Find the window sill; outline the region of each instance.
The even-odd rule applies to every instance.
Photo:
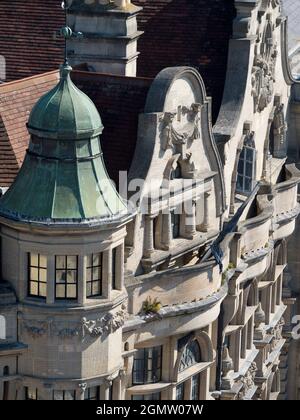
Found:
[[[163,382],[157,382],[159,383],[151,384],[136,385],[127,389],[127,391],[130,395],[134,394],[141,395],[146,395],[151,394],[162,391],[166,389],[171,386],[171,383]]]

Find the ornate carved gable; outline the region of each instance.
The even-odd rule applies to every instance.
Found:
[[[262,112],[272,101],[274,92],[275,72],[276,61],[278,56],[277,45],[273,37],[273,33],[275,26],[272,22],[271,15],[267,15],[267,22],[262,32],[260,27],[258,27],[254,61],[252,71],[252,94],[254,102],[254,112]]]

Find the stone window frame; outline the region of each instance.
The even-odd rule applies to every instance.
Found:
[[[28,297],[37,298],[37,299],[46,300],[47,298],[47,287],[48,281],[47,274],[48,266],[47,268],[48,261],[47,256],[40,253],[29,252],[27,255],[27,264],[28,262],[27,269],[28,272],[27,277],[27,293]],[[36,284],[38,289],[38,294],[31,294],[32,288],[31,290],[32,283]],[[37,280],[32,278],[31,269],[37,270]],[[41,285],[45,285],[45,295],[40,293],[40,289]],[[43,271],[46,275],[46,281],[41,281],[41,274]],[[37,265],[33,265],[32,260],[33,256],[37,256]],[[45,266],[41,265],[41,257],[45,258],[46,262]]]
[[[255,145],[254,139],[250,137],[246,136],[243,146],[240,152],[238,157],[238,161],[236,173],[236,192],[245,195],[249,195],[252,191],[255,183],[256,175],[256,163],[257,151]],[[251,175],[248,174],[247,169],[251,164]],[[246,181],[250,182],[250,189],[246,188]],[[239,187],[239,181],[240,177],[242,180],[242,188]],[[243,166],[243,170],[241,174],[240,170],[240,166]],[[249,159],[249,154],[251,155]]]
[[[55,286],[55,300],[58,301],[67,300],[78,301],[78,285],[79,255],[55,255],[55,266],[54,270]],[[57,279],[58,272],[64,272],[66,279],[64,283],[59,283]],[[75,291],[76,289],[75,297],[70,297],[68,293],[68,286],[75,286]],[[64,286],[64,296],[59,298],[57,291],[57,286]],[[75,267],[68,267],[68,258],[76,258],[76,262]],[[59,257],[65,259],[65,267],[62,268],[57,266]],[[68,282],[67,277],[69,273],[67,272],[72,272],[75,276],[75,282]]]
[[[198,400],[203,400],[207,399],[208,386],[209,380],[209,370],[214,360],[214,353],[211,339],[205,331],[199,331],[199,332],[190,334],[181,338],[184,342],[181,349],[178,348],[178,340],[177,343],[177,356],[173,372],[171,375],[171,381],[177,383],[177,386],[183,386],[184,391],[184,400],[191,400],[192,392],[192,383],[193,377],[199,375],[199,380],[200,384],[199,389],[199,396]],[[201,355],[201,362],[194,365],[180,372],[179,370],[181,358],[185,348],[191,341],[195,341],[198,343]],[[186,378],[181,378],[186,374]]]
[[[134,354],[132,370],[132,386],[152,384],[156,384],[161,382],[162,378],[163,360],[163,345],[149,347],[141,348],[137,349],[136,353]],[[149,360],[153,361],[153,357],[154,351],[158,351],[157,355],[158,355],[157,359],[159,362],[157,367],[156,365],[156,372],[157,378],[149,380],[148,377],[150,371],[151,375],[153,377],[153,368],[151,364],[151,369],[149,369]],[[139,370],[143,373],[143,380],[138,382],[135,381],[135,373]],[[142,367],[139,369],[135,369],[136,364],[138,360],[142,360]],[[151,358],[147,358],[147,354],[149,355],[150,350],[153,353]],[[138,359],[139,354],[141,355],[143,353],[142,357]]]
[[[103,286],[103,257],[103,253],[91,253],[93,254],[86,255],[87,260],[86,271],[86,290],[87,288],[86,297],[88,299],[101,296],[102,296]],[[99,293],[93,293],[93,288],[96,283],[100,283]],[[95,268],[98,268],[99,276],[98,278],[94,278],[94,274],[93,273]],[[94,256],[98,256],[99,260],[100,261],[98,265],[94,265]],[[91,270],[91,280],[88,280],[88,270]],[[91,286],[91,293],[88,292],[88,284],[92,285]],[[89,258],[91,259],[91,264],[87,263]]]

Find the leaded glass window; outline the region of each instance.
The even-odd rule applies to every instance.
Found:
[[[199,345],[197,341],[193,340],[185,346],[180,360],[179,368],[179,372],[181,372],[196,364],[201,362],[201,353]]]

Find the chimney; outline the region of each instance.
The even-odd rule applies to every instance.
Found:
[[[139,54],[137,50],[137,43],[138,39],[142,34],[137,28],[137,14],[143,9],[131,3],[131,0],[72,0],[68,13],[68,24],[74,32],[83,32],[83,38],[73,38],[67,41],[67,47],[70,64],[74,66],[86,63],[91,71],[128,76],[136,76],[137,58]]]

